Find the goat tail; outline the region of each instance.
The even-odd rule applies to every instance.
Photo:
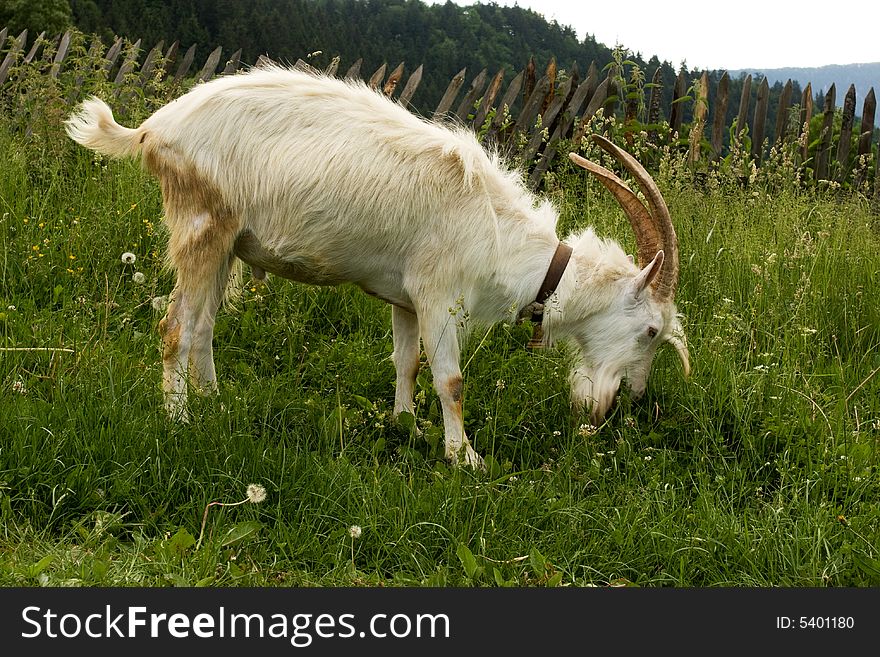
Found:
[[[78,143],[90,149],[115,158],[134,157],[139,153],[145,132],[140,129],[127,128],[117,123],[109,106],[102,100],[95,96],[84,101],[66,121],[66,131],[69,137]]]

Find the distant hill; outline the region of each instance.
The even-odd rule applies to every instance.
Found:
[[[854,84],[856,88],[857,113],[859,113],[866,94],[874,86],[875,94],[880,93],[880,62],[871,63],[840,65],[833,65],[811,68],[742,69],[729,71],[729,75],[734,78],[744,74],[766,76],[771,85],[776,82],[784,83],[789,79],[799,82],[803,89],[808,82],[812,84],[813,94],[825,94],[832,84],[836,84],[836,104],[841,106],[850,84]]]

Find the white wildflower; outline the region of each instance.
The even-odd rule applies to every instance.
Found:
[[[578,432],[580,436],[586,438],[595,435],[599,429],[597,427],[591,424],[582,424],[579,428]]]
[[[247,497],[250,502],[256,504],[263,502],[266,498],[267,494],[265,488],[258,484],[249,484],[247,487]]]
[[[362,535],[362,528],[358,525],[352,525],[348,530],[349,536],[353,539],[359,539]]]

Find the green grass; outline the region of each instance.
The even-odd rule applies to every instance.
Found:
[[[683,171],[660,178],[680,237],[683,268],[678,296],[691,347],[694,374],[686,382],[671,348],[660,352],[646,397],[635,403],[624,397],[605,425],[592,435],[569,409],[564,351],[527,353],[528,327],[502,325],[475,333],[464,355],[466,428],[490,466],[487,473],[451,469],[441,460],[441,416],[427,367],[419,375],[416,421],[392,422],[393,374],[389,308],[352,288],[309,288],[272,278],[267,287],[247,287],[235,308],[222,309],[214,332],[220,396],[192,401],[196,421],[186,427],[168,423],[161,411],[159,344],[152,299],[169,293],[173,280],[162,268],[164,243],[158,187],[133,164],[96,161],[80,148],[15,138],[0,129],[0,242],[0,348],[65,347],[74,352],[2,351],[0,360],[0,585],[602,585],[631,583],[652,586],[880,586],[880,482],[877,465],[880,422],[880,242],[877,215],[859,197],[835,199],[783,187],[769,193],[758,184],[744,191],[723,181],[701,192]],[[563,209],[562,231],[591,224],[633,247],[631,233],[614,201],[578,170],[555,171],[549,192]],[[206,503],[239,501],[250,482],[267,487],[266,502],[210,510],[203,545],[195,547]],[[121,263],[125,250],[138,255],[134,266]],[[364,528],[360,539],[348,535],[352,524]]]

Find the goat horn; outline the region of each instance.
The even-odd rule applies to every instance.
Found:
[[[658,251],[662,249],[662,240],[656,225],[647,209],[632,190],[615,174],[609,170],[574,153],[568,154],[572,161],[596,176],[599,180],[613,195],[624,210],[629,219],[635,234],[638,252],[638,264],[640,268],[646,267],[654,258]]]
[[[679,264],[678,242],[669,211],[657,185],[641,164],[630,154],[600,135],[593,135],[594,141],[623,164],[637,182],[647,201],[655,229],[659,236],[665,256],[663,267],[652,284],[659,298],[671,301],[674,297],[678,282]]]

